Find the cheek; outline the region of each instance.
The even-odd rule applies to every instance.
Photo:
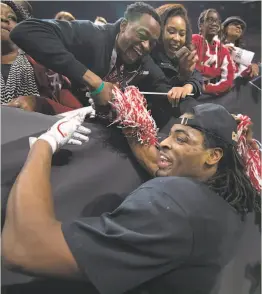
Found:
[[[199,171],[203,166],[205,162],[205,156],[201,150],[198,149],[200,148],[194,147],[190,147],[188,148],[184,146],[185,147],[181,150],[181,154],[179,162],[176,163],[182,166],[183,166],[183,170],[185,170],[185,173],[192,174]]]
[[[122,50],[125,51],[129,46],[131,42],[130,38],[130,34],[129,36],[128,31],[124,31],[121,36],[121,38],[120,45]]]
[[[163,35],[163,41],[170,39],[170,35],[167,30],[164,30]]]
[[[141,42],[140,41],[137,37],[136,34],[136,32],[135,34],[132,30],[131,32],[127,32],[125,35],[125,47],[127,48],[135,45]]]
[[[236,27],[232,26],[234,27],[230,27],[228,31],[229,31],[230,34],[235,33],[236,33]]]
[[[185,44],[186,40],[186,36],[182,36],[180,40],[181,46]]]

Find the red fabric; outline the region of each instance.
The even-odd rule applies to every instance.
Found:
[[[233,85],[234,75],[234,66],[232,60],[228,51],[225,47],[220,45],[220,42],[214,40],[212,44],[207,44],[202,35],[193,34],[192,38],[192,42],[194,45],[198,55],[199,60],[196,65],[196,69],[200,71],[204,78],[209,79],[215,78],[220,80],[216,83],[207,82],[205,88],[205,93],[208,93],[218,95],[223,93],[231,89]]]
[[[248,129],[250,125],[252,125],[251,119],[247,116],[239,114],[236,118],[241,121],[238,124],[237,130],[238,138],[238,151],[242,158],[245,164],[246,168],[246,172],[252,183],[257,190],[257,191],[261,191],[262,187],[261,162],[261,154],[256,142],[253,138],[249,143],[247,140]]]
[[[240,73],[240,76],[243,77],[249,77],[252,69],[251,70],[251,65],[249,65],[245,70]],[[236,69],[236,73],[237,73],[239,69],[239,65],[236,63],[235,62]]]
[[[37,111],[45,114],[49,114],[53,115],[73,110],[79,108],[84,107],[75,96],[70,92],[71,83],[67,77],[57,74],[38,63],[31,57],[27,55],[29,61],[33,67],[37,84],[39,89],[40,97],[37,97]],[[53,75],[55,78],[52,79]]]
[[[156,145],[158,141],[157,136],[157,129],[156,124],[150,113],[147,109],[147,102],[143,95],[139,91],[139,89],[134,86],[130,86],[125,89],[124,94],[120,89],[115,86],[113,89],[114,100],[111,103],[112,107],[116,110],[117,116],[113,123],[118,123],[121,128],[130,128],[129,136],[137,139],[141,144],[150,145]]]
[[[73,95],[70,91],[66,89],[62,89],[61,92],[60,99],[60,103],[53,100],[49,98],[38,98],[46,100],[42,105],[45,103],[49,105],[51,107],[51,113],[50,113],[50,111],[46,111],[45,109],[50,109],[49,107],[41,107],[39,112],[41,112],[47,114],[54,114],[58,114],[76,109],[83,107],[83,106]],[[47,113],[45,112],[49,112],[49,113]]]

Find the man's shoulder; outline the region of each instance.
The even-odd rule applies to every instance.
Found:
[[[94,39],[96,43],[98,40],[105,43],[110,42],[112,41],[114,44],[117,34],[119,33],[120,29],[120,24],[122,20],[121,18],[114,23],[110,23],[103,25],[98,25],[93,22],[89,20],[78,20],[74,21],[74,24],[77,24],[83,33],[87,32],[91,32],[93,37],[93,41]]]
[[[202,183],[191,178],[183,177],[157,177],[145,183],[140,188],[153,189],[160,193],[164,193],[170,196],[175,198],[177,194],[181,195],[181,193],[190,195],[192,194],[192,191],[199,192],[203,190],[204,186]]]
[[[172,206],[175,210],[179,206],[184,212],[192,214],[195,208],[201,206],[203,208],[213,192],[208,189],[205,184],[190,178],[182,177],[157,177],[145,183],[138,188],[134,193],[138,199],[145,199],[145,197],[151,198],[150,202],[153,198],[155,203],[161,204],[164,200],[173,204],[169,206]]]
[[[167,176],[169,177],[155,177],[155,178],[150,180],[146,183],[143,185],[150,185],[154,186],[155,185],[161,186],[172,185],[170,186],[177,185],[182,185],[186,184],[197,185],[201,185],[201,182],[195,180],[191,178],[187,177]]]
[[[185,177],[157,177],[143,184],[139,189],[143,189],[137,193],[138,198],[143,197],[143,195],[150,195],[151,199],[153,197],[156,203],[162,203],[163,199],[171,201],[170,203],[173,203],[172,207],[176,210],[178,207],[188,215],[194,219],[202,218],[206,215],[213,215],[218,219],[220,219],[222,211],[223,215],[234,216],[238,221],[238,216],[235,210],[224,199],[214,192],[204,183],[194,179]]]

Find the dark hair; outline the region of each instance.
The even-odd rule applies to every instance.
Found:
[[[254,210],[260,210],[260,199],[259,195],[257,191],[246,174],[245,167],[244,163],[237,150],[235,145],[229,145],[218,138],[208,134],[204,134],[204,148],[213,148],[220,147],[223,151],[223,157],[219,162],[217,171],[215,175],[208,179],[206,183],[208,187],[224,199],[244,217],[248,212],[252,212]]]
[[[138,19],[144,14],[148,14],[150,15],[161,25],[160,17],[159,16],[156,12],[154,8],[150,5],[146,3],[142,2],[136,2],[128,6],[124,14],[124,18],[128,20],[126,21],[134,21]]]
[[[17,17],[17,21],[18,23],[31,17],[32,12],[32,8],[30,4],[29,3],[25,1],[21,1],[21,4],[18,4],[18,2],[12,1],[1,1],[1,3],[3,3],[7,5],[13,10]],[[28,9],[25,8],[27,7]]]
[[[217,10],[212,8],[208,8],[210,9],[207,9],[202,12],[201,13],[198,19],[198,27],[200,30],[200,26],[205,22],[207,17],[210,12],[216,13],[219,17],[220,17],[220,16]]]
[[[229,22],[226,26],[222,27],[221,36],[221,41],[224,45],[227,37],[226,30],[226,29],[230,23]],[[243,40],[243,35],[241,35],[239,39],[235,41],[235,44],[233,44],[237,47],[241,48],[245,48],[245,44]]]
[[[199,34],[203,35],[203,44],[202,48],[204,48],[205,38],[206,37],[201,30],[201,25],[205,23],[207,19],[208,14],[211,12],[216,13],[219,17],[220,19],[220,16],[217,10],[212,8],[202,11],[198,19],[198,22]],[[221,40],[222,28],[220,23],[220,25],[218,35],[219,42],[218,55],[218,67],[219,65],[219,57],[221,56],[222,44]],[[203,61],[205,53],[203,49],[202,55],[200,58],[200,62]]]
[[[184,19],[184,20],[186,24],[186,39],[185,46],[191,49],[192,37],[192,33],[191,24],[188,18],[187,11],[185,7],[181,4],[166,4],[157,8],[156,11],[160,17],[162,25],[162,29],[164,27],[167,21],[170,17],[179,16]]]

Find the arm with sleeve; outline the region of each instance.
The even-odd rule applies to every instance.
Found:
[[[196,65],[196,70],[198,70],[202,75],[203,76],[209,78],[215,78],[221,75],[221,69],[207,66],[201,64],[203,55],[204,45],[203,41],[203,37],[197,34],[193,34],[192,37],[192,43],[194,46],[197,52],[198,57],[199,59]]]
[[[70,79],[81,80],[87,70],[87,66],[78,61],[75,56],[79,52],[80,46],[83,46],[82,50],[86,51],[91,50],[95,40],[97,29],[92,23],[91,21],[76,21],[70,22],[64,21],[48,20],[30,19],[20,23],[14,28],[10,34],[11,39],[15,44],[38,62],[56,72],[64,75]]]
[[[196,98],[201,95],[202,91],[203,78],[201,74],[198,70],[195,69],[192,73],[190,77],[184,84],[191,84],[193,87],[193,93],[195,98]]]
[[[193,232],[185,211],[176,200],[178,197],[173,197],[164,191],[164,185],[158,178],[147,182],[127,197],[125,201],[113,212],[104,214],[100,217],[86,218],[63,224],[62,228],[65,239],[77,263],[80,270],[93,285],[103,294],[119,294],[135,288],[182,265],[191,254],[193,243]]]
[[[220,80],[216,83],[215,84],[211,83],[207,84],[206,87],[205,92],[217,95],[222,94],[227,91],[231,89],[233,85],[234,75],[234,69],[233,62],[227,49],[223,47],[222,48],[221,54],[222,56],[222,62],[220,66],[221,70],[221,76]]]

